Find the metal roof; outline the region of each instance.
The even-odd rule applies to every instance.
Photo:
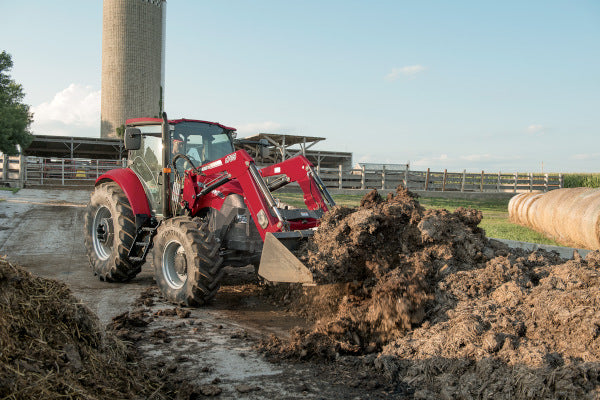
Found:
[[[277,134],[267,133],[260,133],[245,137],[243,139],[249,140],[253,140],[268,139],[271,143],[276,142],[280,145],[285,143],[285,146],[290,146],[298,144],[310,143],[314,143],[325,140],[327,138],[321,137],[302,136],[294,135]]]
[[[168,120],[169,124],[174,125],[184,122],[195,122],[209,124],[218,126],[225,130],[232,131],[236,131],[236,128],[231,127],[221,124],[217,122],[202,120],[181,118],[179,119]],[[126,120],[126,125],[130,126],[151,124],[162,123],[162,119],[158,118],[133,118]]]
[[[78,137],[46,135],[34,135],[31,145],[23,151],[24,155],[29,156],[47,157],[68,158],[83,158],[106,159],[120,159],[126,155],[122,139]]]

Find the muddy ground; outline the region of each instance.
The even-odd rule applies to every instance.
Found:
[[[90,196],[88,191],[24,189],[16,194],[0,191],[0,197],[7,200],[0,202],[0,255],[38,276],[65,282],[76,298],[99,317],[99,326],[117,327],[115,335],[134,345],[141,353],[141,361],[160,375],[171,377],[166,384],[173,390],[180,391],[182,398],[197,398],[219,392],[219,398],[271,399],[276,398],[393,398],[397,389],[378,375],[373,379],[371,369],[357,368],[355,358],[341,358],[337,363],[269,362],[256,347],[271,335],[286,338],[293,327],[300,326],[307,327],[305,320],[264,296],[251,268],[230,270],[213,305],[197,309],[188,309],[189,315],[184,318],[160,310],[172,310],[173,306],[155,295],[151,268],[145,266],[140,274],[128,284],[102,283],[93,276],[86,260],[81,223],[85,204]],[[144,323],[127,333],[113,323],[113,318],[126,312],[143,314]],[[137,300],[149,289],[145,304]],[[186,387],[179,390],[181,382],[190,382]],[[21,394],[16,398],[31,398]]]
[[[137,350],[141,372],[148,368],[148,382],[163,382],[153,396],[192,398],[211,396],[230,398],[599,398],[600,380],[600,254],[596,252],[568,261],[545,251],[530,253],[511,250],[497,241],[489,241],[477,226],[482,216],[477,210],[425,211],[409,192],[401,190],[384,200],[375,193],[367,195],[358,209],[337,208],[325,217],[321,228],[304,250],[304,260],[321,286],[311,288],[259,285],[250,269],[231,269],[213,305],[198,309],[179,309],[163,301],[156,291],[148,267],[131,284],[115,285],[93,280],[79,244],[82,196],[59,194],[44,195],[53,203],[38,204],[40,196],[24,190],[0,205],[0,226],[5,221],[12,225],[0,232],[0,252],[39,275],[61,279],[97,314],[109,333]]]

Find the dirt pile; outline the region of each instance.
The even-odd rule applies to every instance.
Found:
[[[52,280],[35,277],[21,268],[0,259],[0,398],[15,399],[35,398],[51,399],[150,398],[159,399],[164,397],[160,390],[160,383],[142,365],[138,365],[135,354],[111,334],[106,334],[100,329],[97,317],[73,297],[65,284]]]
[[[392,339],[400,336],[422,322],[434,298],[436,283],[442,277],[455,271],[473,268],[493,257],[498,250],[488,243],[484,231],[477,227],[482,216],[480,211],[461,208],[452,213],[444,210],[425,210],[410,191],[400,188],[384,201],[375,190],[364,197],[359,208],[336,207],[324,216],[321,226],[304,251],[303,261],[312,271],[316,281],[323,286],[305,290],[305,295],[296,296],[295,305],[305,309],[320,319],[312,332],[297,331],[293,333],[294,344],[283,352],[298,353],[309,357],[313,354],[333,356],[338,352],[356,354],[375,351]]]
[[[580,258],[565,262],[553,253],[512,251],[497,241],[487,239],[483,230],[477,227],[482,217],[480,211],[459,209],[452,213],[444,210],[424,210],[410,192],[399,188],[396,194],[384,200],[375,192],[370,193],[356,209],[337,207],[325,216],[321,227],[308,246],[305,262],[322,286],[297,291],[290,304],[316,316],[313,330],[295,330],[289,343],[273,338],[263,346],[271,357],[308,359],[318,357],[332,360],[344,354],[362,355],[381,352],[372,363],[390,379],[412,389],[416,398],[598,398],[600,379],[600,253],[590,253],[585,261]]]
[[[490,260],[482,268],[466,271],[460,271],[441,280],[436,287],[434,308],[426,322],[386,346],[379,359],[379,367],[391,378],[409,382],[418,389],[415,398],[447,397],[453,398],[599,398],[600,392],[600,252],[589,253],[585,260],[578,258],[563,263],[556,255],[543,252],[538,252],[522,257],[511,255]]]

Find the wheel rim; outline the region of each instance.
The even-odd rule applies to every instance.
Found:
[[[107,207],[102,206],[98,208],[94,217],[92,230],[93,228],[93,244],[94,250],[98,258],[102,260],[108,259],[112,253],[114,236],[114,228],[111,211]]]
[[[184,248],[178,241],[174,240],[168,242],[164,250],[162,260],[162,271],[166,281],[169,286],[174,289],[179,289],[183,287],[187,279],[187,265]]]

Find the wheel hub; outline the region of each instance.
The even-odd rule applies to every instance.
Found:
[[[185,254],[181,252],[178,252],[175,257],[174,264],[174,268],[177,274],[180,275],[186,275],[187,273],[187,263],[185,258]]]
[[[187,280],[187,263],[183,246],[177,240],[172,240],[166,244],[163,252],[162,265],[163,275],[168,285],[174,289],[178,289],[182,288]]]
[[[112,218],[102,218],[96,229],[98,241],[104,245],[111,244],[114,237]]]
[[[100,260],[105,260],[109,258],[112,253],[114,238],[114,225],[111,212],[106,206],[99,207],[94,216],[92,229],[92,236],[93,234],[92,242],[95,253]]]

